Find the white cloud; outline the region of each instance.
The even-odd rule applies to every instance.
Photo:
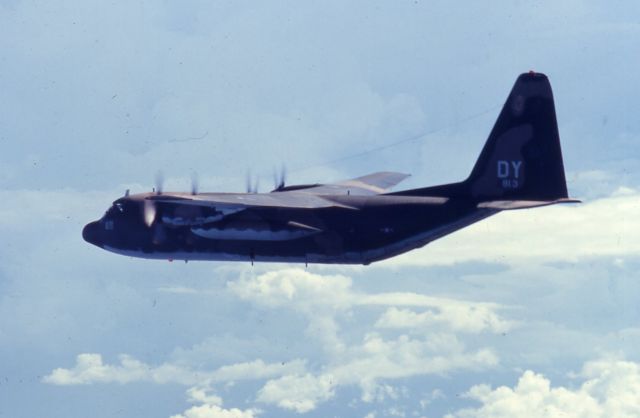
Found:
[[[203,386],[196,386],[192,387],[187,390],[188,399],[190,402],[221,406],[223,402],[221,397],[211,393],[211,389],[209,385]]]
[[[498,333],[507,331],[515,324],[511,321],[507,321],[496,313],[503,306],[493,303],[464,301],[451,298],[431,296],[408,292],[390,292],[367,294],[353,291],[351,278],[341,275],[320,275],[301,269],[284,269],[265,273],[254,277],[246,275],[239,280],[228,284],[230,290],[241,298],[262,306],[275,307],[287,307],[300,311],[315,320],[324,316],[332,317],[341,312],[361,306],[391,306],[378,321],[377,326],[381,328],[400,328],[421,327],[438,324],[446,324],[456,331],[477,332],[488,330]],[[400,309],[396,306],[404,306],[430,308],[425,312],[419,313],[406,309]]]
[[[262,360],[258,359],[251,362],[239,363],[223,366],[216,370],[212,375],[212,381],[228,382],[240,380],[246,380],[263,379],[286,374],[300,372],[305,369],[305,361],[301,360],[295,360],[284,363],[266,363]]]
[[[262,412],[258,409],[251,408],[244,410],[236,408],[225,409],[222,405],[223,401],[219,396],[209,393],[211,390],[207,384],[205,387],[201,386],[193,387],[187,390],[188,400],[193,403],[200,403],[201,405],[194,406],[189,408],[181,414],[172,415],[171,418],[254,418]]]
[[[319,402],[327,400],[334,396],[336,387],[347,385],[358,385],[362,391],[361,399],[366,402],[397,396],[394,391],[390,391],[388,385],[380,384],[380,380],[405,378],[419,375],[436,374],[440,375],[464,369],[469,370],[480,370],[498,365],[498,358],[491,350],[481,349],[475,352],[466,352],[463,344],[450,334],[432,335],[424,339],[413,339],[403,335],[394,340],[386,340],[377,334],[368,334],[362,344],[351,347],[342,354],[342,358],[332,360],[336,363],[328,367],[320,374],[291,375],[268,381],[259,392],[257,399],[262,402],[305,413],[315,408]]]
[[[340,275],[319,275],[297,268],[293,268],[267,272],[256,277],[245,275],[238,281],[229,282],[228,287],[239,297],[267,307],[292,306],[299,311],[317,313],[318,309],[322,309],[331,312],[348,308],[352,303],[350,290],[351,286],[351,278]]]
[[[621,188],[608,197],[576,205],[560,205],[543,208],[504,212],[434,242],[420,250],[410,252],[382,263],[381,266],[426,265],[448,265],[470,261],[484,261],[516,264],[531,260],[551,261],[556,260],[575,262],[593,257],[622,257],[640,254],[640,217],[636,216],[640,209],[640,191],[626,188]]]
[[[383,378],[399,378],[422,374],[443,374],[461,368],[480,369],[497,364],[498,359],[490,350],[482,349],[474,353],[466,353],[465,346],[454,335],[446,333],[440,334],[431,334],[423,339],[411,338],[403,334],[395,339],[385,339],[377,333],[372,333],[365,336],[362,344],[353,348],[347,361],[332,368],[332,374],[350,383],[374,381]]]
[[[498,418],[502,417],[517,418],[555,417],[598,418],[628,418],[640,416],[640,364],[628,361],[608,359],[587,362],[578,376],[584,379],[583,383],[575,389],[560,386],[552,389],[550,380],[541,375],[529,370],[523,373],[515,387],[511,388],[503,386],[493,390],[489,385],[478,385],[471,388],[466,396],[481,403],[481,407],[461,410],[446,416],[450,418]]]
[[[320,341],[329,358],[329,363],[316,373],[292,374],[268,381],[258,393],[258,401],[301,412],[311,411],[320,403],[334,397],[337,386],[358,385],[362,391],[361,399],[366,402],[390,396],[385,380],[432,374],[440,375],[461,370],[479,370],[498,365],[498,358],[494,352],[488,349],[469,350],[452,332],[480,333],[485,332],[500,333],[510,329],[513,323],[502,318],[496,312],[501,306],[496,304],[471,302],[407,292],[397,292],[366,294],[352,290],[351,278],[340,275],[322,275],[299,269],[283,269],[254,276],[246,275],[228,285],[229,289],[238,296],[259,306],[274,308],[287,308],[304,314],[309,322],[308,334]],[[405,335],[388,338],[379,332],[365,334],[360,343],[347,345],[340,333],[340,321],[352,310],[363,307],[376,308],[387,308],[375,325],[381,330],[397,329],[420,330],[423,337],[415,338]],[[427,308],[427,311],[418,313],[398,306]]]
[[[351,291],[351,278],[340,275],[320,275],[311,273],[302,269],[283,269],[262,274],[256,277],[249,275],[243,275],[240,280],[228,283],[229,289],[242,299],[248,300],[257,305],[271,308],[278,307],[291,308],[305,315],[309,321],[307,329],[307,334],[321,341],[325,350],[338,353],[345,348],[338,336],[338,328],[334,316],[349,309],[353,302]]]
[[[56,385],[82,385],[98,383],[119,383],[123,384],[140,381],[146,381],[159,384],[176,383],[187,385],[193,385],[211,382],[231,382],[239,380],[246,380],[263,379],[281,375],[300,372],[305,366],[305,361],[296,360],[285,363],[268,364],[260,360],[223,366],[213,371],[201,371],[168,363],[155,367],[151,366],[125,354],[119,356],[120,365],[104,365],[101,354],[89,353],[77,355],[75,367],[69,369],[57,368],[42,379],[43,382]]]
[[[166,364],[156,367],[152,367],[128,355],[123,354],[119,356],[120,365],[112,365],[104,364],[100,354],[86,353],[76,356],[76,364],[72,369],[57,368],[43,378],[43,382],[58,385],[80,385],[98,383],[127,383],[139,381],[150,381],[156,383],[164,383],[175,382],[183,384],[192,384],[201,380],[204,376],[197,372],[178,366]]]
[[[336,383],[330,374],[325,374],[321,376],[314,376],[310,374],[303,375],[294,375],[284,376],[276,380],[269,380],[258,393],[258,401],[270,404],[275,404],[282,408],[296,411],[302,413],[315,409],[318,403],[330,399],[334,394]]]
[[[376,323],[376,327],[381,328],[414,329],[423,330],[436,325],[443,325],[456,332],[462,332],[479,333],[487,330],[496,333],[502,333],[506,332],[512,328],[514,322],[503,319],[490,309],[471,305],[465,305],[463,306],[443,307],[441,311],[433,310],[428,310],[420,313],[407,309],[400,309],[393,307],[386,310]]]
[[[255,418],[259,413],[257,410],[251,409],[243,410],[235,408],[227,409],[214,405],[205,404],[203,405],[191,407],[181,414],[173,415],[170,418]]]
[[[361,399],[366,402],[397,397],[398,393],[385,381],[429,374],[441,375],[462,370],[480,370],[498,365],[498,357],[493,351],[485,348],[470,350],[451,332],[499,332],[511,326],[495,312],[502,307],[496,304],[471,302],[407,292],[398,292],[367,294],[352,290],[352,279],[342,275],[319,275],[300,269],[287,269],[267,272],[254,277],[248,274],[227,285],[231,293],[258,306],[291,310],[301,313],[308,321],[307,333],[319,342],[329,362],[312,372],[303,360],[295,360],[284,363],[267,363],[260,359],[223,366],[212,371],[191,368],[181,363],[165,363],[159,366],[152,366],[126,355],[120,356],[120,364],[106,365],[99,354],[80,354],[73,368],[57,368],[44,378],[44,382],[59,385],[144,381],[156,383],[173,382],[193,386],[189,391],[189,398],[211,406],[197,411],[213,412],[222,402],[214,395],[209,395],[208,385],[218,382],[231,382],[239,380],[267,380],[256,396],[258,401],[299,412],[309,411],[334,396],[339,386],[358,386],[362,392]],[[360,341],[352,335],[348,340],[341,335],[341,324],[353,309],[385,309],[376,322],[379,332],[367,332]],[[388,338],[382,331],[391,330],[420,330],[419,336],[397,335]],[[424,312],[415,312],[403,306],[428,309]],[[365,331],[372,325],[365,323]]]

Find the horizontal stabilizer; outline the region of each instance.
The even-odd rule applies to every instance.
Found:
[[[501,210],[512,210],[532,208],[556,204],[569,203],[581,203],[580,200],[568,198],[562,198],[560,199],[544,201],[530,200],[499,200],[482,202],[477,205],[478,208],[483,208]]]
[[[307,193],[319,195],[359,195],[364,196],[377,195],[387,191],[411,175],[408,174],[393,172],[378,172],[348,180],[341,181],[337,183],[324,184],[302,190]]]
[[[364,188],[367,187],[373,191],[381,193],[393,187],[407,178],[410,177],[410,174],[391,172],[379,172],[338,183],[341,184],[347,185],[354,184],[359,185]]]

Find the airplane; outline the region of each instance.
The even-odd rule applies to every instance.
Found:
[[[84,240],[113,253],[150,259],[267,262],[345,264],[368,264],[407,252],[505,210],[532,208],[561,203],[580,202],[568,196],[552,91],[546,75],[531,71],[518,77],[469,176],[461,182],[394,192],[389,190],[406,178],[407,174],[392,172],[379,172],[336,183],[285,186],[283,179],[270,193],[198,193],[195,188],[190,192],[164,192],[159,188],[152,193],[128,194],[116,200],[101,219],[86,225],[82,233]]]

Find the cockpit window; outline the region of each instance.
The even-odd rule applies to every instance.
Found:
[[[118,202],[119,203],[115,203],[114,205],[118,210],[118,211],[122,213],[124,210],[122,203]]]

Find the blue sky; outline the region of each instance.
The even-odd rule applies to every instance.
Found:
[[[640,217],[640,120],[637,116],[640,24],[638,2],[550,1],[457,4],[441,1],[381,2],[135,2],[53,2],[0,0],[0,354],[0,416],[249,418],[310,416],[409,417],[620,417],[640,416]],[[554,89],[569,190],[586,203],[502,214],[408,254],[366,267],[159,262],[115,256],[82,242],[80,230],[126,190],[149,191],[157,170],[163,170],[168,190],[187,190],[194,171],[203,190],[242,191],[247,170],[260,177],[260,189],[270,189],[273,167],[286,162],[290,183],[334,181],[382,170],[410,172],[405,188],[463,179],[468,173],[517,74],[533,69],[547,73]],[[341,158],[403,140],[401,145],[346,159]]]

